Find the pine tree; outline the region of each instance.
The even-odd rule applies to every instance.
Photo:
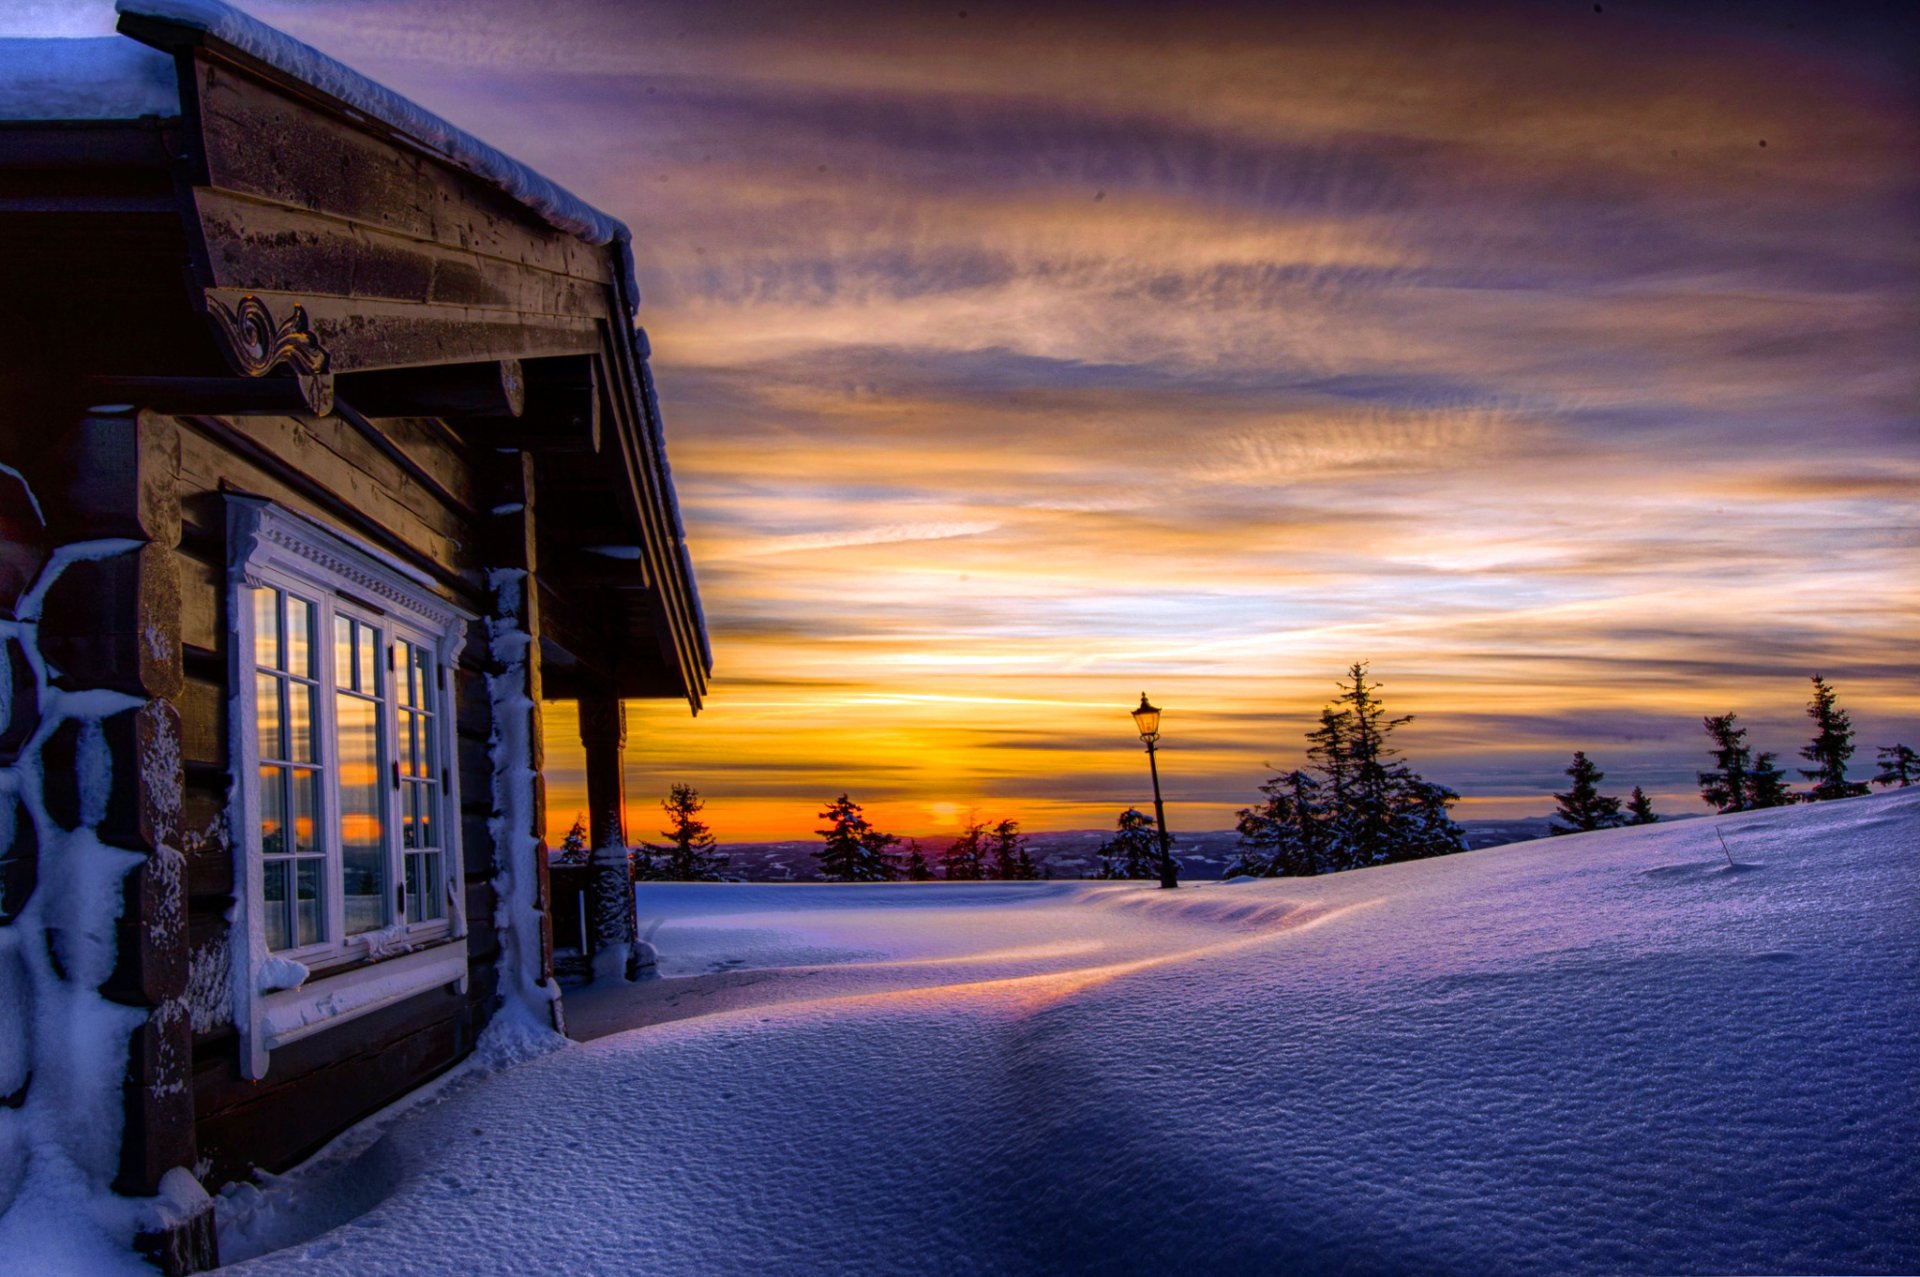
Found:
[[[1920,755],[1904,744],[1879,747],[1876,759],[1879,769],[1873,783],[1886,787],[1906,788],[1920,781]]]
[[[1867,783],[1847,780],[1847,765],[1856,748],[1849,713],[1836,706],[1836,691],[1818,674],[1811,676],[1813,694],[1806,711],[1816,726],[1815,738],[1801,751],[1801,756],[1816,765],[1814,769],[1800,769],[1802,776],[1815,784],[1806,796],[1809,802],[1860,796],[1870,792]]]
[[[1598,785],[1605,775],[1580,751],[1575,751],[1572,763],[1564,772],[1573,780],[1569,792],[1555,795],[1558,808],[1556,819],[1549,827],[1549,835],[1562,835],[1615,827],[1624,823],[1620,798],[1599,794]]]
[[[1776,764],[1777,755],[1773,752],[1761,752],[1754,760],[1751,778],[1751,808],[1758,809],[1785,806],[1800,801],[1801,796],[1791,790],[1785,773]]]
[[[1345,737],[1345,717],[1330,704],[1321,711],[1318,727],[1307,734],[1308,744],[1307,757],[1320,776],[1326,799],[1326,836],[1327,871],[1345,870],[1356,865],[1351,815],[1352,768]]]
[[[1004,819],[992,827],[988,861],[985,876],[1000,880],[1010,880],[1032,876],[1032,863],[1025,850],[1026,838],[1019,833],[1019,821]],[[1027,873],[1021,873],[1021,860],[1026,859]]]
[[[1627,825],[1645,825],[1659,822],[1660,818],[1652,809],[1651,799],[1639,786],[1635,786],[1626,807],[1628,815]]]
[[[907,844],[908,850],[904,867],[905,877],[911,881],[929,881],[933,877],[929,863],[918,841],[914,840]]]
[[[1725,715],[1704,717],[1703,726],[1713,743],[1714,768],[1697,774],[1703,802],[1722,813],[1748,810],[1753,806],[1752,755],[1745,741],[1747,730],[1738,726],[1737,714],[1731,712]]]
[[[577,813],[557,852],[556,858],[559,863],[573,865],[589,863],[591,858],[587,842],[587,825],[583,813]]]
[[[1159,880],[1159,855],[1158,836],[1154,818],[1130,807],[1118,816],[1116,834],[1101,844],[1098,852],[1101,864],[1096,876],[1102,879],[1130,879]]]
[[[1396,813],[1396,860],[1406,860],[1453,854],[1468,849],[1464,830],[1451,818],[1450,809],[1461,796],[1449,787],[1426,780],[1402,767],[1397,771],[1400,777]]]
[[[1460,795],[1445,786],[1427,781],[1406,765],[1390,742],[1393,731],[1412,720],[1410,716],[1388,717],[1363,661],[1350,666],[1335,699],[1321,713],[1318,726],[1307,734],[1309,759],[1314,776],[1300,770],[1276,776],[1262,787],[1263,804],[1239,812],[1240,852],[1231,871],[1265,874],[1320,873],[1464,851],[1465,836],[1449,811]]]
[[[1367,682],[1367,663],[1352,664],[1335,700],[1322,711],[1319,727],[1308,734],[1308,756],[1322,780],[1329,816],[1325,823],[1328,869],[1342,869],[1421,858],[1465,850],[1464,835],[1447,810],[1459,797],[1452,789],[1426,781],[1397,758],[1399,751],[1389,743],[1394,730],[1412,721],[1411,715],[1390,719],[1376,694],[1380,685]]]
[[[708,825],[697,817],[706,806],[697,789],[683,782],[671,785],[669,796],[659,804],[668,815],[670,827],[662,832],[665,843],[642,843],[648,859],[647,877],[669,881],[722,881],[730,857],[713,853],[716,840]]]
[[[1266,801],[1259,806],[1238,811],[1236,826],[1239,837],[1236,857],[1224,876],[1311,876],[1335,867],[1327,863],[1330,813],[1320,797],[1321,787],[1310,774],[1297,769],[1274,777],[1260,787]]]
[[[961,834],[941,855],[942,875],[949,880],[980,880],[983,876],[985,825],[976,821],[969,821]]]
[[[812,854],[821,861],[822,873],[831,880],[847,882],[891,881],[899,875],[898,856],[890,850],[899,842],[897,836],[877,832],[864,817],[860,806],[843,793],[819,814],[829,824],[829,828],[815,831],[825,840],[826,847]]]

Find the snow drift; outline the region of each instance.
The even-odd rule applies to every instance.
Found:
[[[1914,1271],[1920,1261],[1920,795],[1898,795],[1585,835],[1316,879],[1225,883],[1166,893],[1135,885],[642,888],[641,905],[672,978],[582,1000],[605,1025],[644,1024],[532,1061],[397,1118],[375,1146],[383,1198],[348,1222],[237,1266],[244,1273],[792,1272],[1284,1271],[1518,1273]],[[257,1247],[293,1239],[247,1222],[251,1195],[226,1202],[227,1238]],[[295,1174],[266,1197],[326,1187]]]

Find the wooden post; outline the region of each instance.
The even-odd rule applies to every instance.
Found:
[[[624,767],[625,715],[623,702],[611,692],[597,691],[579,698],[579,723],[585,754],[589,832],[593,869],[590,886],[592,935],[589,944],[596,979],[632,978],[635,961],[636,918],[625,819]]]

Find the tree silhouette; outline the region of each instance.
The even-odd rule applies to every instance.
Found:
[[[891,849],[900,842],[896,836],[880,833],[864,818],[861,807],[844,792],[820,813],[821,818],[829,822],[829,828],[815,831],[824,839],[825,846],[812,854],[820,861],[823,874],[831,880],[850,882],[891,881],[899,875],[898,857]]]
[[[1746,742],[1747,729],[1739,726],[1737,713],[1705,717],[1702,725],[1713,743],[1714,768],[1697,773],[1703,801],[1723,814],[1789,804],[1795,801],[1783,774],[1775,764],[1776,754],[1767,751],[1755,756]]]
[[[1235,827],[1239,836],[1236,856],[1224,876],[1310,876],[1335,867],[1329,862],[1330,814],[1319,783],[1308,773],[1298,769],[1275,776],[1260,787],[1266,801],[1258,806],[1239,810]]]
[[[1549,825],[1549,835],[1562,835],[1614,827],[1624,824],[1620,798],[1601,795],[1597,787],[1605,775],[1580,751],[1575,751],[1571,765],[1564,770],[1573,782],[1568,792],[1555,795],[1558,808],[1555,821]]]
[[[1153,817],[1134,808],[1128,808],[1119,815],[1115,835],[1103,842],[1098,850],[1102,862],[1095,876],[1101,879],[1128,879],[1157,880],[1159,876],[1159,849],[1157,832]]]
[[[669,881],[722,881],[730,857],[713,853],[716,840],[708,825],[697,817],[706,806],[697,789],[685,783],[674,783],[660,806],[668,814],[669,828],[662,831],[663,843],[642,843],[647,856],[646,877]]]
[[[949,880],[980,880],[984,875],[984,841],[986,834],[986,826],[978,821],[969,821],[963,831],[941,855],[942,875]]]
[[[1920,755],[1903,743],[1880,747],[1877,754],[1878,772],[1873,782],[1883,786],[1904,788],[1920,782]]]
[[[1814,692],[1806,710],[1816,727],[1815,737],[1801,752],[1801,756],[1816,766],[1812,769],[1800,769],[1802,776],[1815,784],[1807,795],[1809,802],[1861,796],[1870,791],[1865,782],[1850,781],[1846,776],[1848,763],[1856,748],[1849,714],[1836,706],[1836,691],[1818,674],[1811,676]]]

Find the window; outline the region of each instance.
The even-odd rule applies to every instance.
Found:
[[[236,853],[235,995],[252,1076],[263,1076],[272,1047],[465,975],[457,838],[458,810],[450,705],[451,674],[468,618],[405,569],[269,502],[230,497],[236,629],[233,725]]]

